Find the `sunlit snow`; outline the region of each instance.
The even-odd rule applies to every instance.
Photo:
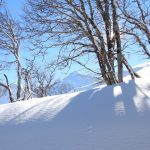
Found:
[[[142,77],[141,79],[131,80],[127,76],[125,82],[115,85],[107,87],[103,87],[99,86],[92,89],[74,93],[70,93],[25,101],[17,102],[10,104],[6,104],[0,105],[0,150],[149,150],[150,146],[150,79],[148,78],[150,75],[150,65],[141,65],[137,70]]]

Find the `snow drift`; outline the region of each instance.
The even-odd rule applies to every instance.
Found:
[[[124,83],[102,88],[98,87],[90,90],[79,92],[48,97],[10,104],[0,105],[0,150],[122,150],[149,150],[150,146],[150,80],[146,78],[140,78],[142,79],[130,80]],[[143,73],[149,71],[144,69]]]

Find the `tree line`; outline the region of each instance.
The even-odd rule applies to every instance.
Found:
[[[40,94],[37,97],[42,97],[47,95],[47,90],[55,85],[54,74],[57,68],[69,66],[73,62],[77,63],[89,70],[92,71],[92,67],[87,67],[85,62],[83,60],[87,55],[89,59],[94,58],[100,68],[97,70],[98,74],[107,85],[110,85],[123,82],[123,69],[126,68],[133,79],[140,77],[133,69],[126,57],[126,50],[130,53],[138,53],[145,56],[146,60],[150,58],[150,0],[70,0],[26,0],[26,4],[23,10],[24,13],[21,18],[21,23],[16,21],[8,12],[6,8],[4,8],[3,1],[1,1],[0,12],[0,50],[1,56],[11,56],[11,60],[1,60],[1,64],[0,69],[3,70],[5,68],[9,69],[11,65],[15,66],[17,78],[17,89],[15,99],[11,97],[13,96],[9,82],[9,80],[6,74],[4,74],[5,82],[1,82],[0,85],[4,87],[8,91],[11,103],[15,100],[22,100],[31,98],[32,92]],[[50,60],[44,67],[46,68],[42,70],[39,66],[36,65],[36,58],[40,55],[45,56],[47,52],[51,53],[55,48],[59,49],[59,53],[53,64]],[[22,66],[22,57],[19,55],[22,50],[20,44],[28,40],[29,42],[29,53],[33,53],[31,59],[26,58]],[[22,85],[24,85],[24,97],[22,94]]]

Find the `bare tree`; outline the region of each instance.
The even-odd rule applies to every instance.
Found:
[[[118,20],[118,16],[117,9],[118,7],[117,0],[111,0],[112,10],[113,12],[112,13],[113,17],[112,15],[113,21],[113,31],[115,35],[116,42],[117,48],[117,55],[118,71],[118,78],[119,82],[122,82],[123,80],[123,66],[122,51],[121,41],[120,34],[120,30]]]
[[[6,88],[5,88],[1,86],[0,87],[0,97],[4,96],[5,95],[7,91]]]
[[[96,9],[96,3],[89,0],[85,2],[85,1],[81,0],[77,1],[70,1],[66,0],[60,1],[40,1],[42,0],[37,1],[29,0],[29,7],[26,11],[27,14],[26,19],[30,26],[26,26],[27,31],[32,32],[34,36],[43,36],[48,38],[42,42],[49,41],[50,38],[56,44],[49,43],[53,45],[51,46],[56,46],[61,47],[61,57],[67,64],[69,60],[73,60],[86,55],[90,53],[94,53],[98,60],[99,66],[103,77],[108,84],[113,84],[117,82],[116,78],[113,71],[114,70],[108,58],[107,47],[106,49],[105,40],[103,34],[103,30],[100,29],[103,28],[103,24],[101,27],[100,23],[102,20],[101,16],[97,12],[99,11]],[[63,50],[69,50],[69,55],[62,57]],[[33,13],[33,11],[36,12],[37,13]]]
[[[25,19],[27,23],[26,26],[26,30],[31,38],[31,36],[38,39],[39,46],[48,50],[52,47],[59,47],[60,51],[58,59],[59,64],[65,63],[65,65],[69,65],[69,61],[75,61],[84,66],[79,60],[87,55],[93,56],[94,54],[99,66],[101,74],[103,78],[108,85],[117,83],[123,81],[123,65],[125,61],[123,60],[124,56],[121,43],[122,43],[119,26],[121,23],[118,18],[118,0],[107,0],[103,1],[99,0],[91,1],[93,0],[81,0],[77,1],[69,0],[60,0],[52,1],[54,0],[46,1],[40,0],[36,1],[32,0],[28,0],[28,5],[25,11],[26,14]],[[117,63],[118,72],[115,72],[115,60]]]
[[[28,66],[25,70],[25,68],[22,68],[22,73],[24,77],[24,96],[23,100],[27,100],[31,98],[32,98],[31,84],[30,79],[30,77],[31,67],[30,70]]]
[[[1,59],[1,63],[7,65],[9,67],[11,65],[15,64],[17,68],[16,67],[17,73],[17,88],[16,99],[19,99],[21,96],[21,77],[22,79],[21,70],[20,53],[20,49],[21,33],[21,29],[18,23],[15,22],[15,21],[9,14],[5,9],[3,12],[0,12],[0,50],[1,56],[4,56],[2,60]],[[6,60],[5,56],[10,59],[8,59]],[[12,58],[12,62],[11,60]]]
[[[12,95],[13,95],[10,87],[7,75],[4,74],[5,80],[6,78],[6,83],[4,83],[0,82],[0,86],[1,86],[7,90],[9,95],[9,98],[11,103],[14,102],[14,99]]]
[[[126,0],[120,0],[119,7],[122,13],[122,19],[124,19],[126,23],[126,26],[123,32],[127,35],[130,37],[128,38],[132,38],[134,39],[136,44],[137,44],[141,47],[144,54],[149,58],[150,58],[150,52],[149,48],[150,44],[150,1],[148,0],[137,0],[133,1],[129,0],[125,1]]]
[[[35,97],[44,97],[50,95],[50,91],[53,86],[57,83],[54,77],[54,74],[55,70],[51,64],[51,68],[49,65],[48,67],[44,66],[39,67],[35,65],[32,65],[32,69],[28,73],[29,76],[28,81],[30,81],[30,84],[27,85],[30,85],[31,93],[30,91],[31,95],[37,96]],[[28,87],[29,89],[29,86]]]

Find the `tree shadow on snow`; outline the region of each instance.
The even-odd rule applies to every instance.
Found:
[[[83,126],[89,124],[98,124],[96,125],[103,124],[116,123],[121,122],[125,123],[126,121],[127,120],[131,122],[135,122],[139,117],[143,117],[149,115],[150,117],[150,113],[145,113],[145,109],[144,111],[139,113],[139,109],[137,108],[139,104],[141,105],[140,107],[146,108],[147,106],[149,112],[148,102],[147,104],[147,102],[150,98],[144,92],[141,88],[137,86],[134,80],[130,80],[128,84],[127,83],[123,83],[111,86],[104,87],[104,88],[100,90],[98,89],[94,89],[86,91],[80,93],[74,97],[72,99],[65,107],[52,117],[45,116],[47,115],[51,116],[51,111],[48,104],[52,105],[58,102],[57,98],[61,100],[58,95],[54,101],[47,100],[49,101],[39,102],[38,103],[38,104],[28,108],[25,110],[16,115],[9,121],[10,123],[16,120],[22,119],[24,115],[25,116],[29,114],[28,120],[30,120],[31,124],[34,118],[36,120],[35,121],[39,119],[43,119],[44,122],[43,116],[49,118],[45,121],[51,121],[51,125],[57,126],[66,125],[72,125],[78,126],[76,125]],[[137,93],[138,89],[143,95],[142,99],[141,104],[136,103],[134,99]],[[31,113],[35,111],[36,112],[32,114],[36,116],[38,117],[36,118],[32,117]],[[67,98],[67,93],[66,96]],[[45,112],[43,111],[46,110]]]
[[[137,93],[137,86],[134,80],[130,80],[128,84],[126,83],[122,83],[117,85],[106,87],[104,87],[101,91],[94,89],[83,92],[74,97],[68,105],[54,118],[52,122],[56,125],[59,124],[67,124],[76,125],[79,123],[80,126],[87,124],[105,124],[121,122],[125,123],[126,121],[127,120],[131,122],[135,122],[141,116],[142,117],[147,114],[149,114],[150,116],[149,112],[144,114],[144,111],[140,113],[139,113],[136,105],[134,99]],[[146,104],[146,99],[149,99],[144,93],[145,99],[141,102]]]

